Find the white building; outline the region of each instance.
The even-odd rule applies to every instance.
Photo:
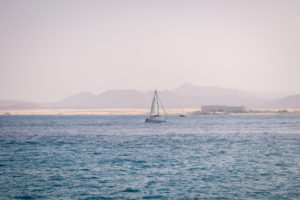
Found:
[[[234,106],[218,105],[203,105],[205,106],[201,106],[201,109],[202,113],[214,113],[218,112],[227,113],[244,113],[249,111],[249,108],[246,106]]]

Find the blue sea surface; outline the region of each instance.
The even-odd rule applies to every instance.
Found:
[[[292,114],[283,114],[279,115],[192,115],[182,118],[175,116],[169,116],[168,122],[160,124],[143,123],[146,116],[42,116],[0,116],[0,199],[273,199],[300,199],[300,115]]]

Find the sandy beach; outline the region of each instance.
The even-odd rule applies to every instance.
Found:
[[[145,115],[149,114],[149,109],[123,108],[125,109],[117,108],[113,108],[107,109],[109,108],[105,109],[39,109],[17,110],[0,110],[0,115]],[[182,114],[186,114],[191,113],[197,111],[199,111],[199,108],[188,108],[184,109],[166,109],[166,113],[170,115]]]
[[[149,109],[124,108],[104,108],[102,109],[40,109],[6,110],[0,110],[0,115],[149,115]],[[296,113],[300,113],[300,109],[285,109],[286,112],[279,112],[283,109],[260,109],[252,110],[252,112],[242,113],[230,113],[233,114],[261,114]],[[185,108],[183,109],[166,109],[166,113],[169,115],[188,114],[199,114],[199,111],[201,111],[201,108]]]

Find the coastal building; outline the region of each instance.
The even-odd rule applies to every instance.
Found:
[[[235,106],[217,105],[203,105],[205,106],[201,106],[201,112],[204,113],[244,113],[249,111],[250,109],[246,106]]]

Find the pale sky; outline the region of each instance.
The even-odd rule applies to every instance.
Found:
[[[105,1],[95,0],[0,0],[0,99],[15,99],[39,102],[51,102],[60,100],[72,94],[87,91],[97,94],[109,89],[134,89],[145,91],[155,89],[173,89],[186,82],[201,86],[213,86],[263,92],[283,91],[300,94],[300,0],[193,0],[170,1],[160,0],[118,0],[109,0]]]

